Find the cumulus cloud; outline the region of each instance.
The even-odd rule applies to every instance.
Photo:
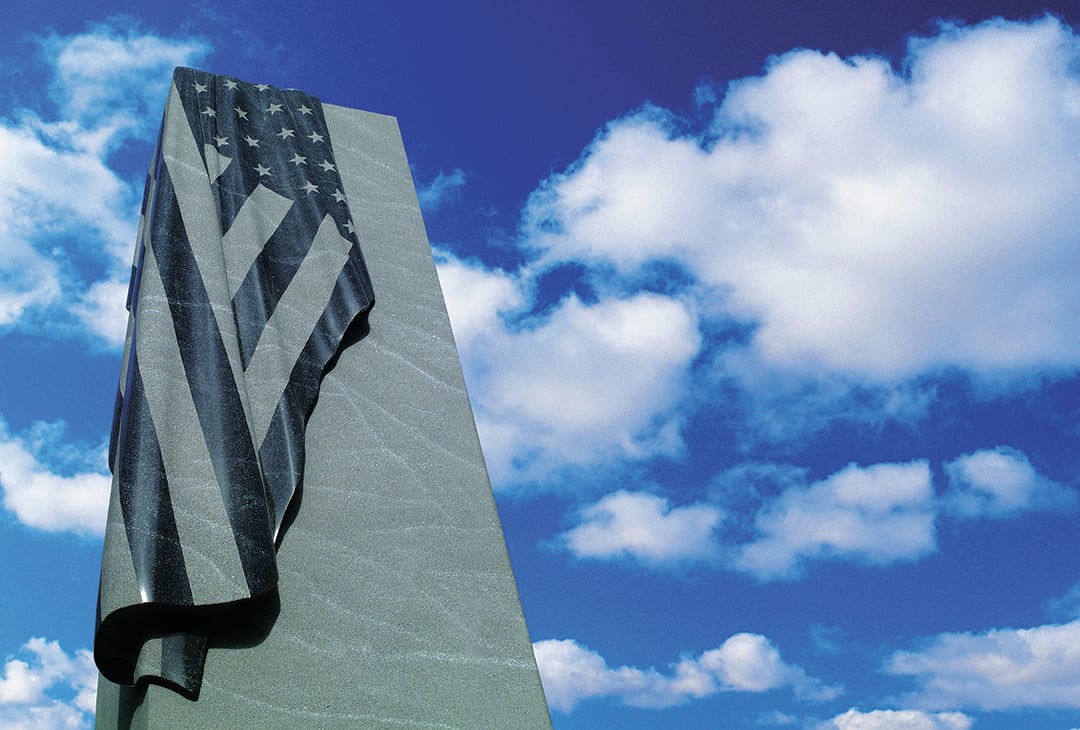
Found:
[[[690,366],[702,343],[694,310],[682,300],[648,292],[587,303],[570,295],[542,314],[512,311],[532,306],[532,294],[518,277],[459,261],[442,251],[439,270],[453,326],[460,346],[480,433],[495,486],[546,478],[566,465],[589,466],[617,459],[638,460],[658,455],[673,455],[681,448],[679,407],[686,392]]]
[[[879,464],[864,468],[852,465],[824,480],[803,488],[791,488],[760,510],[755,520],[756,539],[740,547],[734,562],[736,567],[762,578],[788,577],[797,575],[804,560],[825,558],[848,559],[873,564],[883,564],[920,558],[936,549],[934,496],[929,466],[924,460],[905,464]]]
[[[1035,707],[1073,709],[1080,708],[1080,621],[1063,624],[1049,624],[1026,629],[993,629],[980,634],[964,633],[948,633],[933,637],[922,649],[894,652],[883,668],[889,674],[913,677],[920,687],[906,698],[906,704],[929,710],[969,707],[985,710],[1000,710]]]
[[[640,293],[627,298],[603,300],[591,305],[569,296],[536,326],[506,333],[504,337],[489,342],[478,395],[478,426],[483,437],[496,444],[496,453],[510,456],[509,467],[526,476],[544,475],[552,466],[565,463],[585,465],[614,458],[635,460],[657,455],[672,455],[681,448],[681,417],[677,409],[685,392],[689,367],[701,344],[693,312],[680,300],[650,293]]]
[[[585,558],[606,558],[631,557],[648,564],[665,564],[686,560],[701,560],[711,558],[716,552],[713,532],[725,513],[714,505],[698,504],[672,508],[667,499],[646,493],[621,491],[606,496],[581,511],[581,522],[561,536],[561,543],[574,555]]]
[[[0,419],[0,486],[3,496],[3,505],[26,525],[48,531],[70,531],[81,534],[100,535],[104,533],[111,481],[106,468],[105,448],[90,450],[77,448],[63,442],[63,423],[37,423],[22,435],[11,434],[6,424]]]
[[[940,519],[996,519],[1034,510],[1072,508],[1077,502],[1075,492],[1038,475],[1023,453],[1005,446],[973,452],[944,464],[951,485],[940,499],[935,494],[931,470],[927,460],[860,466],[853,464],[820,481],[808,483],[805,470],[782,464],[752,463],[735,466],[714,478],[709,501],[674,506],[664,496],[620,490],[578,510],[577,524],[557,537],[556,544],[583,559],[631,559],[657,567],[691,560],[748,573],[761,581],[800,578],[808,562],[838,559],[872,565],[919,560],[937,549],[936,522]],[[1079,588],[1049,606],[1052,612],[1072,618]]]
[[[1074,237],[1080,218],[1072,193],[1080,186],[1075,151],[1080,144],[1080,38],[1055,18],[1030,23],[991,21],[970,28],[945,26],[935,36],[911,41],[900,71],[879,57],[842,58],[805,49],[773,58],[761,76],[733,82],[718,105],[712,125],[694,136],[685,134],[686,123],[653,106],[611,123],[570,169],[549,179],[529,201],[524,226],[530,246],[548,263],[578,261],[631,276],[651,262],[676,261],[698,281],[723,295],[723,315],[745,321],[753,330],[744,352],[762,369],[808,375],[838,373],[872,383],[887,383],[952,366],[981,374],[1080,366],[1080,343],[1074,335],[1074,314],[1080,305]]]
[[[1010,447],[1000,446],[994,449],[976,451],[944,464],[950,485],[950,491],[947,497],[947,509],[962,518],[1014,516],[1025,511],[1064,509],[1074,506],[1077,501],[1076,493],[1039,475],[1023,453]]]
[[[832,700],[841,693],[839,688],[827,686],[810,676],[801,668],[785,663],[769,640],[759,634],[741,633],[730,637],[718,648],[709,650],[696,657],[683,657],[673,664],[668,673],[625,666],[611,669],[601,655],[571,639],[538,641],[533,645],[548,703],[555,711],[570,712],[583,700],[599,697],[614,697],[631,707],[664,708],[711,696],[720,692],[743,692],[758,693],[788,687],[800,698],[815,701]]]
[[[820,725],[818,730],[969,730],[975,721],[964,713],[952,712],[928,713],[916,710],[876,710],[865,713],[853,708]]]
[[[926,460],[858,466],[854,463],[822,480],[807,484],[806,470],[780,464],[752,463],[731,468],[715,477],[709,501],[676,506],[660,495],[620,490],[578,509],[576,524],[556,538],[554,544],[581,559],[629,559],[658,568],[690,561],[743,572],[765,581],[800,578],[809,562],[832,560],[881,565],[921,559],[937,549],[936,524],[939,519],[994,519],[1037,509],[1074,507],[1075,493],[1038,475],[1021,452],[1004,447],[975,452],[944,464],[951,486],[942,498],[936,497],[930,465]],[[1080,588],[1051,604],[1050,611],[1073,618]]]
[[[497,269],[489,269],[479,263],[462,261],[447,251],[436,248],[435,253],[437,269],[455,339],[465,355],[472,355],[474,342],[479,337],[498,337],[505,326],[500,317],[519,310],[526,304],[524,285],[519,278]]]
[[[1080,343],[1073,333],[1073,314],[1080,306],[1074,237],[1080,218],[1072,191],[1080,188],[1080,167],[1072,164],[1080,139],[1080,37],[1055,18],[1026,23],[993,20],[971,27],[944,25],[929,37],[913,39],[897,67],[876,55],[852,58],[800,49],[771,59],[761,75],[699,90],[698,99],[714,108],[705,126],[651,105],[609,123],[570,168],[543,181],[522,210],[520,243],[530,260],[515,271],[503,271],[441,255],[440,269],[495,486],[543,481],[565,466],[592,467],[680,454],[693,391],[706,391],[738,415],[741,439],[783,441],[842,420],[871,427],[922,420],[935,398],[934,377],[947,370],[1008,385],[1034,373],[1063,373],[1080,366]],[[809,537],[802,547],[774,540],[749,552],[744,560],[775,561],[776,571],[818,549],[844,553],[845,547]],[[568,265],[583,268],[591,296],[567,294],[551,308],[535,304],[558,294],[544,275]],[[925,512],[901,510],[884,524],[907,520],[915,543],[896,546],[898,554],[917,556],[933,544]],[[464,180],[458,171],[442,174],[419,192],[435,201]]]
[[[16,109],[0,120],[0,231],[0,331],[22,324],[54,336],[88,332],[118,346],[127,316],[109,298],[126,286],[135,236],[141,180],[125,180],[113,167],[109,157],[129,141],[151,139],[174,65],[195,63],[209,51],[203,41],[165,38],[137,30],[97,25],[84,33],[38,39],[52,74],[50,89],[56,113],[40,109]]]
[[[58,728],[77,730],[90,727],[94,711],[98,673],[90,652],[84,648],[70,655],[61,648],[58,642],[33,637],[22,648],[22,654],[30,656],[30,661],[12,657],[5,663],[0,681],[0,726],[14,730],[54,730]],[[58,690],[60,694],[73,695],[72,699],[60,699],[50,695]]]
[[[121,127],[144,138],[153,137],[160,118],[160,109],[165,100],[174,67],[199,61],[209,53],[211,47],[200,38],[170,38],[143,31],[136,26],[122,28],[115,24],[92,24],[87,32],[71,35],[51,35],[40,40],[41,46],[53,69],[52,96],[62,108],[65,119],[77,122],[84,131],[108,130],[115,135]],[[119,141],[113,137],[107,141],[114,144]]]

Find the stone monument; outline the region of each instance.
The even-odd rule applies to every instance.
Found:
[[[550,722],[431,254],[397,123],[392,117],[329,105],[296,92],[178,68],[146,197],[130,302],[132,313],[111,456],[115,476],[104,553],[95,654],[104,675],[98,686],[98,728],[546,728]],[[181,221],[193,262],[169,252],[168,216]],[[273,253],[277,238],[308,230],[299,255]],[[204,284],[176,284],[197,269]],[[196,213],[191,196],[210,209]]]

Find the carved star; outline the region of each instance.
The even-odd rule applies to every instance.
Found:
[[[234,110],[240,118],[245,119],[243,120],[248,120],[248,113],[237,106]]]
[[[346,200],[346,196],[339,190],[341,189],[336,189],[332,195],[336,202],[342,202]]]
[[[200,113],[212,118],[216,116],[216,110],[208,106]]]
[[[303,104],[299,107],[299,111],[304,115],[311,115],[313,110],[305,105],[307,104]]]
[[[347,220],[343,227],[352,235],[355,231],[354,225],[351,220]]]
[[[233,90],[237,89],[238,85],[236,81],[229,79],[224,81],[224,84],[227,89]]]
[[[287,138],[294,137],[294,130],[282,127],[280,132],[275,135],[280,137],[283,141]]]
[[[248,145],[250,147],[259,147],[259,140],[251,137],[252,136],[244,136],[244,140]]]
[[[197,82],[193,85],[196,93],[203,93],[207,91],[207,85],[201,84]]]
[[[327,160],[325,160],[318,165],[326,172],[332,171],[336,171],[336,166],[332,163]]]
[[[306,135],[311,141],[313,143],[322,142],[325,138],[317,132],[313,131],[310,135]]]
[[[309,181],[308,180],[302,188],[309,194],[313,193],[318,191],[318,186]]]
[[[214,136],[215,144],[219,147],[229,144],[227,137]]]
[[[295,153],[293,157],[289,160],[295,165],[298,166],[302,164],[306,166],[306,157]]]
[[[266,110],[269,114],[273,115],[282,110],[282,104],[270,103]]]
[[[263,164],[258,164],[255,168],[256,172],[261,176],[271,176],[271,172],[269,168],[262,165]]]

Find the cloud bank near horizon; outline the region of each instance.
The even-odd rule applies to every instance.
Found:
[[[601,655],[571,639],[538,641],[533,646],[549,705],[558,711],[569,712],[580,702],[590,698],[613,697],[630,706],[658,709],[709,697],[720,692],[739,692],[760,693],[787,687],[801,699],[816,702],[831,700],[842,694],[842,688],[829,686],[810,676],[803,669],[783,661],[779,652],[767,638],[758,634],[740,633],[727,638],[718,648],[708,650],[696,657],[684,656],[672,664],[670,673],[627,666],[611,668]]]
[[[804,469],[778,464],[745,464],[718,476],[714,499],[681,505],[647,492],[619,490],[579,509],[576,524],[555,538],[551,544],[578,559],[628,561],[659,570],[695,564],[745,573],[761,581],[804,579],[809,564],[828,560],[880,566],[917,561],[937,551],[937,524],[939,520],[1014,519],[1032,511],[1073,511],[1078,501],[1076,489],[1063,486],[1036,472],[1024,453],[1006,446],[968,453],[942,465],[948,477],[945,489],[936,489],[928,460],[860,466],[854,463],[819,481],[807,483]],[[748,494],[754,497],[757,504],[744,504]],[[768,497],[758,494],[764,483]]]

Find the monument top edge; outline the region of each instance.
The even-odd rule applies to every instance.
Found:
[[[296,91],[314,98],[324,107],[332,107],[338,110],[361,113],[384,118],[390,120],[397,121],[396,116],[372,111],[354,106],[330,103],[326,101],[321,97],[295,87],[283,87],[275,84],[255,83],[240,79],[232,75],[219,73],[208,69],[185,66],[178,66],[173,69],[173,77],[186,72],[192,72],[210,77],[214,77],[232,82],[237,82],[260,88],[274,88],[284,91]]]

